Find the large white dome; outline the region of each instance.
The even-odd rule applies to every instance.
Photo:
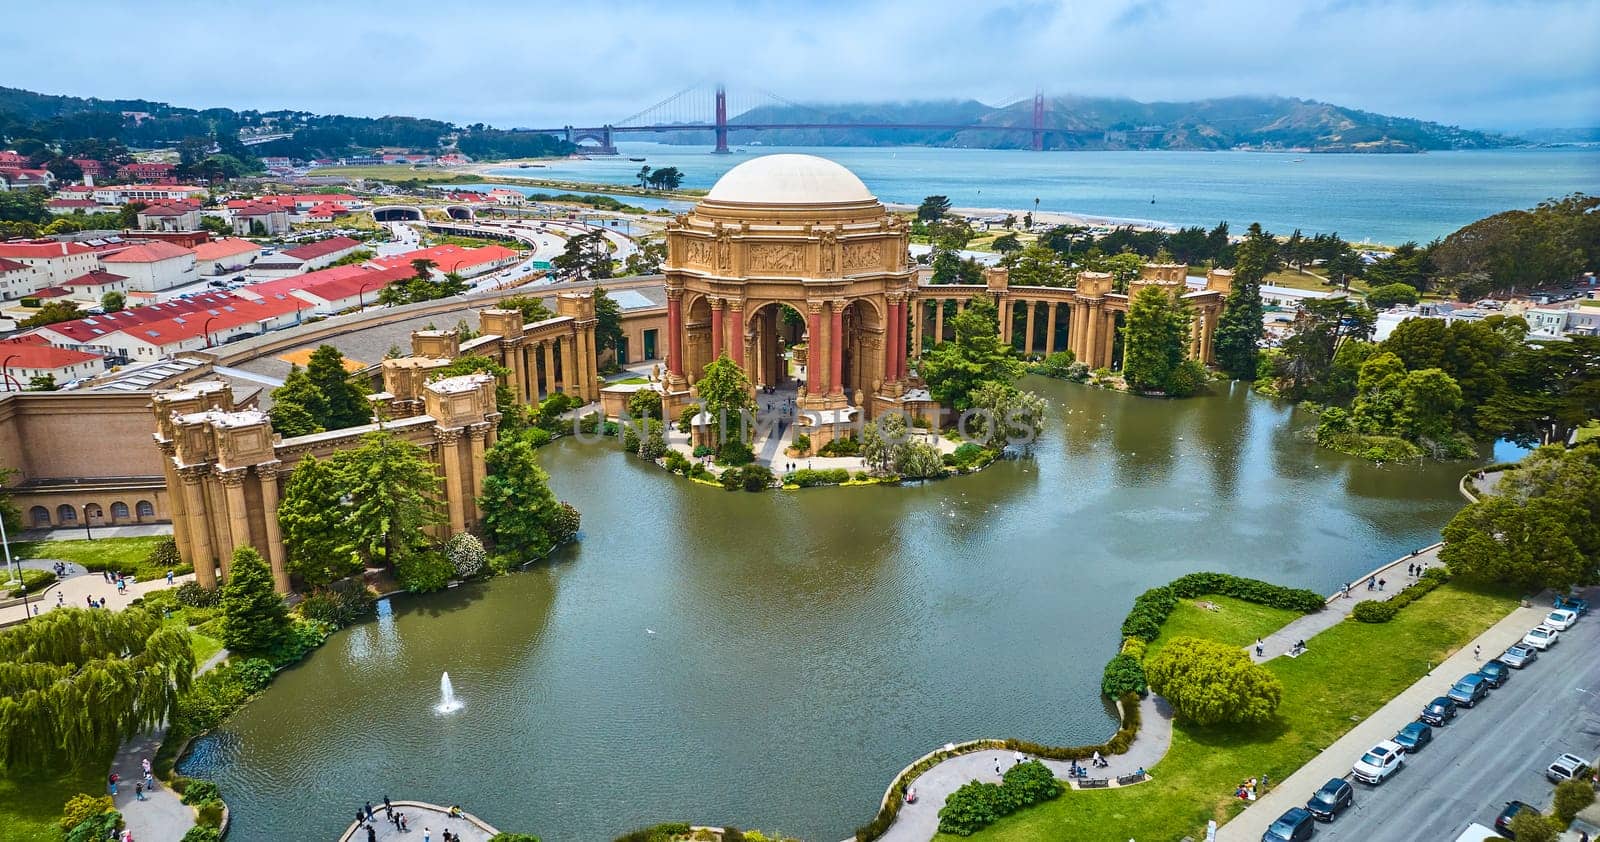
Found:
[[[800,205],[846,203],[874,201],[874,197],[860,179],[847,168],[828,159],[804,154],[775,154],[755,158],[737,165],[722,176],[705,197],[708,201],[760,205]]]

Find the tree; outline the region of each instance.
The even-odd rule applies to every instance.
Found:
[[[317,348],[310,357],[306,371],[307,378],[321,393],[325,402],[325,413],[319,420],[324,429],[335,430],[372,423],[373,412],[364,388],[349,382],[342,354],[335,346],[325,344]]]
[[[1244,650],[1238,647],[1196,637],[1176,637],[1144,663],[1150,689],[1169,700],[1178,718],[1201,726],[1228,723],[1254,724],[1272,719],[1282,696],[1282,685],[1272,672],[1252,662]]]
[[[349,510],[345,504],[342,479],[332,460],[320,460],[308,454],[289,475],[276,513],[290,572],[308,587],[322,586],[360,571],[361,563],[353,551],[354,538],[349,527]]]
[[[755,410],[752,385],[743,370],[724,353],[706,365],[701,379],[695,384],[705,412],[709,415],[720,445],[724,431],[733,439],[744,441],[744,417]]]
[[[1578,814],[1596,800],[1596,793],[1593,785],[1588,780],[1570,779],[1556,785],[1552,811],[1561,826],[1569,825]]]
[[[659,274],[667,255],[667,248],[665,240],[648,240],[640,243],[637,250],[625,258],[621,275],[626,276]]]
[[[0,683],[0,765],[12,772],[82,763],[85,758],[106,756],[123,740],[165,721],[174,713],[178,697],[190,688],[195,665],[188,629],[164,623],[159,615],[135,605],[119,612],[62,607],[0,632],[0,659],[6,679]]]
[[[608,295],[604,287],[596,286],[593,292],[593,298],[596,323],[594,331],[597,356],[606,352],[619,353],[624,335],[621,320],[621,308],[617,301]]]
[[[367,564],[395,563],[424,542],[423,529],[443,520],[435,504],[442,481],[422,449],[403,440],[391,433],[380,430],[365,434],[359,447],[338,452],[331,457],[351,503],[348,516],[349,530],[354,548]]]
[[[1021,445],[1025,449],[1030,448],[1042,434],[1045,406],[1043,399],[1031,393],[1021,391],[1008,382],[986,381],[980,383],[971,396],[972,417],[968,420],[966,433],[975,442],[986,448],[999,449],[1011,444]]]
[[[1276,242],[1255,222],[1243,242],[1237,246],[1233,283],[1218,323],[1215,338],[1215,357],[1221,368],[1234,378],[1254,379],[1257,367],[1258,343],[1262,333],[1264,309],[1260,296],[1260,283],[1276,266]]]
[[[1354,369],[1346,382],[1335,382],[1331,375],[1339,348],[1354,341],[1364,345],[1360,338],[1369,334],[1375,322],[1375,312],[1343,296],[1306,301],[1297,316],[1292,333],[1281,344],[1274,371],[1279,393],[1292,400],[1310,399],[1324,401],[1346,400],[1354,395]],[[1340,393],[1341,387],[1349,391]]]
[[[990,299],[981,296],[973,299],[966,310],[951,320],[955,331],[955,340],[941,343],[923,356],[920,371],[934,398],[943,404],[961,410],[969,408],[973,391],[983,382],[1013,383],[1020,375],[1023,369],[1012,348],[1000,341],[997,326],[997,309]]]
[[[1068,283],[1068,267],[1059,254],[1048,248],[1035,243],[1019,250],[1013,250],[1002,261],[1009,269],[1010,283],[1021,286],[1063,287]],[[1014,235],[1008,235],[1015,241]]]
[[[75,302],[63,300],[44,301],[33,314],[19,324],[19,327],[24,329],[43,326],[77,319],[86,315]]]
[[[572,235],[568,240],[562,253],[552,259],[551,264],[557,274],[570,280],[581,280],[588,279],[599,280],[612,277],[612,261],[609,242],[600,230]]]
[[[1585,558],[1567,534],[1563,520],[1567,509],[1554,501],[1537,498],[1521,503],[1496,494],[1467,505],[1443,529],[1445,545],[1440,551],[1440,557],[1454,574],[1466,579],[1534,588],[1553,587],[1565,589],[1593,575],[1594,561]]]
[[[562,505],[548,487],[548,476],[538,463],[536,451],[527,434],[503,436],[486,454],[486,475],[479,503],[483,516],[485,533],[499,550],[523,560],[545,553],[565,537],[561,535]]]
[[[273,430],[286,438],[321,432],[324,428],[322,422],[327,416],[326,401],[321,390],[310,379],[306,372],[297,365],[293,365],[283,384],[272,391],[273,404],[269,412]]]
[[[993,250],[1002,254],[1009,254],[1023,250],[1024,246],[1020,242],[1016,234],[1009,233],[998,237],[992,242],[991,246]]]
[[[638,185],[642,188],[648,188],[650,181],[651,168],[647,165],[641,167],[635,177]]]
[[[529,295],[518,295],[499,300],[497,306],[504,309],[512,309],[519,310],[523,315],[524,324],[530,325],[551,318],[555,315],[544,303],[543,298]]]
[[[108,291],[102,295],[100,300],[102,309],[108,313],[117,312],[124,309],[126,301],[124,293],[116,291]]]
[[[1191,315],[1187,306],[1165,290],[1157,287],[1147,287],[1139,292],[1130,304],[1123,330],[1124,348],[1123,375],[1130,387],[1142,391],[1156,390],[1165,391],[1183,361],[1190,339]]]
[[[414,277],[421,279],[431,279],[433,270],[437,267],[437,263],[431,259],[425,258],[417,258],[410,261],[410,265],[414,272]]]
[[[930,195],[923,200],[917,209],[916,216],[918,220],[926,223],[935,222],[943,218],[951,209],[951,203],[948,197],[943,195]]]
[[[457,575],[462,578],[469,578],[481,573],[487,561],[486,553],[482,542],[475,536],[470,533],[463,532],[452,536],[445,544],[445,555]]]
[[[221,636],[225,646],[232,652],[247,654],[266,654],[285,641],[290,633],[291,623],[283,598],[274,592],[270,568],[253,547],[244,546],[236,549],[233,555],[227,579],[221,590]]]
[[[54,375],[49,373],[30,377],[29,383],[25,390],[32,392],[56,391],[59,387],[55,380]]]
[[[1484,431],[1526,445],[1568,441],[1579,426],[1600,415],[1600,344],[1600,337],[1575,336],[1566,341],[1541,342],[1517,347],[1509,354],[1500,370],[1505,378],[1505,388],[1493,395],[1476,414],[1477,425]]]
[[[1408,305],[1416,305],[1420,299],[1418,291],[1415,287],[1405,283],[1395,282],[1371,288],[1366,297],[1369,305],[1376,309],[1385,310],[1401,304]]]
[[[1561,834],[1561,829],[1549,818],[1531,809],[1523,809],[1513,816],[1509,824],[1510,835],[1519,842],[1557,842]]]

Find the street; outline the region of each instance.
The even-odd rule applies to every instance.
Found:
[[[1553,786],[1543,776],[1544,769],[1561,752],[1571,752],[1592,761],[1600,752],[1600,648],[1600,617],[1591,613],[1562,635],[1558,643],[1523,670],[1512,670],[1512,677],[1471,710],[1463,708],[1447,726],[1434,729],[1434,739],[1384,784],[1374,787],[1356,781],[1354,806],[1329,824],[1318,824],[1317,838],[1369,842],[1410,842],[1414,840],[1453,840],[1471,821],[1490,827],[1507,800],[1522,800],[1548,813]],[[1500,653],[1484,651],[1484,660]]]

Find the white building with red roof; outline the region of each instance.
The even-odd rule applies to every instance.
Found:
[[[131,289],[129,278],[103,269],[95,269],[81,276],[62,282],[61,287],[73,292],[75,297],[98,302],[105,293],[112,292],[128,293]]]
[[[103,186],[95,188],[94,199],[102,205],[121,205],[136,201],[145,202],[185,200],[204,200],[208,191],[202,187],[183,185],[138,184],[130,185]]]
[[[186,299],[174,299],[53,324],[33,329],[26,335],[43,337],[50,345],[112,356],[122,355],[126,340],[121,338],[121,332],[148,323],[231,304],[235,299],[230,292],[205,292]]]
[[[329,202],[318,205],[306,211],[304,215],[305,219],[312,222],[332,222],[340,217],[349,215],[352,211],[343,204]]]
[[[96,213],[102,208],[99,204],[91,199],[80,199],[52,198],[45,203],[46,210],[53,215],[68,215],[76,213]]]
[[[233,226],[234,233],[241,236],[271,236],[289,232],[291,228],[288,208],[276,203],[247,200],[228,201],[228,213]]]
[[[195,231],[200,228],[201,206],[196,202],[181,200],[152,202],[136,214],[137,225],[140,230],[172,232],[182,232]]]
[[[241,298],[287,300],[292,298],[306,303],[314,315],[328,315],[356,307],[375,303],[378,292],[388,285],[415,276],[410,267],[381,269],[358,265],[345,265],[246,286],[236,291]]]
[[[433,261],[436,274],[456,273],[469,278],[495,271],[515,264],[521,257],[520,252],[498,245],[490,245],[477,248],[468,248],[451,244],[446,244],[386,257],[377,258],[369,263],[386,268],[410,267],[413,260],[423,259]]]
[[[0,166],[0,191],[23,190],[34,188],[42,188],[49,189],[53,184],[55,179],[52,173],[45,169]]]
[[[7,300],[17,299],[49,286],[56,286],[98,268],[97,249],[81,243],[50,240],[0,242],[0,259],[27,266],[26,272],[13,270],[0,274],[0,299]]]
[[[194,246],[198,274],[202,276],[219,275],[244,269],[250,266],[261,255],[261,247],[247,240],[229,237],[213,240]]]
[[[99,261],[109,270],[129,277],[131,289],[137,292],[155,292],[190,283],[199,279],[195,251],[175,244],[159,240],[153,240],[102,254]]]
[[[84,184],[74,184],[58,187],[55,194],[57,198],[76,200],[93,200],[96,190],[95,186]]]
[[[504,188],[495,188],[483,195],[489,201],[501,205],[520,206],[526,204],[527,198],[525,194],[517,191]]]
[[[281,251],[281,255],[284,259],[299,261],[302,267],[300,271],[310,271],[323,268],[355,252],[364,245],[361,241],[348,237],[338,236],[317,241]]]
[[[118,173],[119,177],[144,184],[176,184],[175,172],[177,168],[175,164],[160,162],[149,163],[130,163],[119,168]]]
[[[34,377],[49,377],[58,385],[96,375],[104,371],[106,367],[105,361],[101,355],[52,346],[39,337],[24,336],[0,340],[0,392],[26,390]]]

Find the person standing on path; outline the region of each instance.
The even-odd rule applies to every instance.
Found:
[[[385,794],[383,798],[383,802],[386,810],[386,814],[392,816],[393,812],[393,808],[389,797]]]
[[[1376,575],[1369,577],[1367,584],[1367,589],[1370,591],[1374,590],[1376,585]]]
[[[173,585],[175,579],[173,570],[169,569],[166,573],[166,580],[169,587]]]
[[[113,771],[108,777],[108,782],[109,794],[115,797],[118,793],[118,786],[119,776]]]
[[[1481,656],[1481,646],[1475,644],[1473,651],[1475,661],[1480,660]]]
[[[367,834],[367,838],[368,842],[376,842],[376,833],[374,827],[370,823],[366,826]]]
[[[431,829],[425,826],[423,833],[423,842],[431,842]]]
[[[136,781],[136,790],[135,788],[136,801],[143,801],[147,800],[144,794],[144,785],[142,781]]]

